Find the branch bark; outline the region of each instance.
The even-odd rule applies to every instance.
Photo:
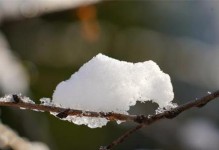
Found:
[[[121,143],[132,134],[138,130],[159,120],[165,118],[170,119],[174,118],[180,114],[181,113],[189,109],[194,107],[198,107],[199,108],[204,106],[209,102],[219,97],[219,90],[218,90],[203,97],[189,102],[185,104],[179,106],[170,110],[167,110],[161,113],[147,116],[145,115],[129,115],[110,112],[104,113],[106,112],[99,112],[87,111],[72,109],[59,107],[43,105],[41,104],[37,104],[27,103],[23,101],[21,96],[15,95],[12,96],[12,101],[9,102],[5,101],[0,101],[0,106],[5,106],[21,108],[46,112],[54,112],[58,114],[56,116],[60,118],[64,118],[68,116],[79,116],[94,117],[98,117],[105,118],[111,121],[117,121],[115,120],[126,121],[131,121],[135,122],[139,124],[134,128],[126,132],[121,136],[117,139],[107,146],[102,147],[99,149],[104,150],[108,150]]]
[[[20,108],[24,109],[37,111],[48,112],[58,113],[57,116],[58,117],[63,118],[67,117],[68,116],[79,116],[94,117],[98,117],[105,118],[111,121],[117,121],[115,120],[126,121],[135,121],[137,117],[136,115],[128,115],[116,113],[110,112],[104,113],[106,112],[98,112],[79,110],[66,108],[51,106],[44,105],[40,104],[26,103],[22,101],[22,97],[19,97],[20,100],[18,102],[17,97],[18,96],[12,96],[17,98],[10,102],[0,101],[0,106],[6,106]],[[62,116],[64,115],[64,117]],[[64,114],[65,113],[65,116]]]
[[[99,150],[109,150],[113,148],[117,145],[121,143],[126,139],[132,134],[144,127],[153,123],[161,119],[167,118],[168,119],[172,119],[174,118],[184,111],[194,107],[198,107],[199,108],[204,106],[209,102],[219,97],[219,90],[218,90],[203,97],[189,102],[185,104],[179,106],[173,109],[166,111],[165,111],[162,113],[156,114],[146,118],[145,116],[136,116],[135,121],[136,123],[136,119],[138,123],[141,123],[135,127],[134,128],[127,131],[107,146],[101,146]]]

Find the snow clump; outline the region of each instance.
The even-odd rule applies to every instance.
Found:
[[[113,112],[117,113],[128,114],[129,107],[135,105],[137,101],[143,102],[147,101],[151,101],[157,103],[160,108],[170,105],[170,104],[174,97],[173,89],[169,75],[161,71],[159,67],[156,63],[152,61],[148,61],[136,63],[121,61],[111,58],[102,54],[98,54],[80,68],[78,72],[74,73],[69,79],[58,84],[53,94],[52,102],[54,105],[61,106],[67,108],[77,109],[82,110],[100,112]],[[66,120],[68,120],[74,123],[79,124],[83,124],[87,125],[92,128],[101,127],[107,123],[106,119],[83,117],[72,116]]]

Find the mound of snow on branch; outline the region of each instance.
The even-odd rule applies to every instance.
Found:
[[[76,109],[99,112],[113,112],[127,114],[130,107],[136,104],[136,101],[144,102],[147,101],[152,101],[158,104],[161,108],[166,106],[170,104],[174,97],[173,90],[171,82],[169,75],[162,72],[159,67],[155,62],[151,61],[147,61],[139,63],[133,63],[122,61],[117,60],[109,57],[102,54],[99,54],[81,67],[78,72],[74,73],[69,80],[64,81],[58,84],[54,93],[52,103],[58,106],[69,108]],[[106,124],[107,120],[103,118],[73,117],[71,116],[71,121],[77,124],[85,124],[92,128],[96,127],[100,127]]]

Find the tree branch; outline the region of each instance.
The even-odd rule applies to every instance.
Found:
[[[107,146],[102,146],[98,149],[101,150],[110,150],[111,149],[117,145],[121,143],[126,139],[132,134],[136,132],[138,130],[144,127],[146,124],[142,123],[140,124],[135,127],[131,129],[130,129],[123,134],[118,138],[112,142],[112,143]]]
[[[111,121],[117,121],[115,120],[126,121],[134,121],[136,117],[136,115],[128,115],[116,113],[110,112],[104,113],[106,112],[98,112],[79,110],[66,108],[51,106],[40,104],[29,103],[23,102],[22,97],[19,97],[19,101],[16,94],[16,96],[14,96],[13,94],[13,101],[8,102],[6,101],[1,101],[0,99],[0,106],[6,106],[19,108],[31,110],[37,111],[48,112],[58,113],[57,116],[57,117],[62,118],[69,116],[79,116],[94,117],[98,117],[105,118]],[[15,97],[17,98],[15,99],[14,99]],[[64,117],[62,116],[64,115]],[[65,113],[65,116],[64,114]]]
[[[134,121],[140,123],[139,125],[138,125],[134,128],[127,131],[107,146],[101,146],[99,150],[109,150],[113,148],[117,145],[121,143],[126,139],[132,134],[136,132],[138,130],[159,120],[165,118],[170,119],[174,118],[184,111],[194,107],[198,107],[199,108],[205,106],[207,103],[216,98],[219,97],[219,90],[212,93],[211,93],[199,99],[197,99],[195,100],[182,105],[170,110],[166,111],[165,111],[162,113],[161,113],[146,117],[144,115],[138,116],[137,115]]]
[[[184,111],[194,107],[198,107],[198,108],[202,107],[212,100],[213,100],[218,97],[219,97],[219,90],[217,91],[209,94],[203,97],[179,106],[170,110],[167,110],[161,113],[147,116],[145,115],[129,115],[110,112],[104,113],[106,112],[100,112],[86,111],[73,109],[58,107],[45,105],[41,104],[37,104],[24,102],[23,98],[20,96],[16,95],[12,95],[12,100],[8,102],[9,101],[0,100],[0,106],[5,106],[21,108],[38,111],[52,112],[57,114],[56,116],[60,118],[64,118],[68,116],[75,116],[98,117],[105,118],[111,121],[119,120],[122,121],[132,121],[138,123],[139,123],[139,125],[132,129],[127,131],[121,136],[110,144],[110,145],[103,147],[99,148],[103,150],[111,149],[115,146],[121,143],[133,133],[140,129],[157,121],[165,118],[170,119],[174,118]]]

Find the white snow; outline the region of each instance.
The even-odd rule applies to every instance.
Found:
[[[23,96],[20,94],[17,95],[20,97],[21,97],[22,102],[27,103],[34,104],[36,103],[29,98],[30,97]]]
[[[62,118],[62,120],[66,120],[70,122],[72,122],[77,125],[86,125],[91,128],[94,128],[101,127],[107,124],[108,120],[104,118],[90,117],[85,117],[69,116],[65,117],[67,118]]]
[[[51,99],[49,98],[42,98],[40,99],[41,105],[49,106],[52,106]]]
[[[151,61],[147,61],[139,63],[133,63],[122,61],[117,60],[109,57],[102,54],[99,54],[81,67],[78,72],[74,73],[69,80],[64,81],[58,84],[53,94],[52,103],[56,105],[60,105],[63,107],[90,111],[103,112],[115,112],[120,113],[127,114],[130,107],[136,104],[136,101],[140,101],[143,102],[148,101],[152,101],[158,104],[161,108],[166,106],[170,104],[173,99],[174,95],[172,86],[171,81],[169,76],[161,71],[159,67],[155,62]],[[100,127],[106,124],[108,122],[106,120],[84,117],[75,117],[71,121],[77,124],[85,124],[91,127]],[[95,125],[92,123],[95,122]]]
[[[171,101],[169,104],[164,107],[159,107],[155,110],[156,114],[159,114],[164,112],[165,111],[169,111],[179,106],[175,103],[171,103]]]
[[[16,94],[21,100],[23,103],[35,104],[36,103],[29,98],[29,97],[24,96],[21,94]],[[14,94],[8,94],[10,95],[5,95],[5,96],[0,98],[0,102],[14,102],[13,95]],[[23,109],[25,109],[24,107]]]
[[[107,124],[108,120],[104,118],[92,117],[88,117],[72,116],[68,116],[65,118],[59,118],[59,119],[68,121],[73,123],[77,125],[86,125],[91,128],[94,128],[101,127]],[[50,112],[51,115],[57,116],[59,114],[55,112]]]
[[[5,96],[0,98],[0,102],[14,102],[12,95],[5,95]]]

